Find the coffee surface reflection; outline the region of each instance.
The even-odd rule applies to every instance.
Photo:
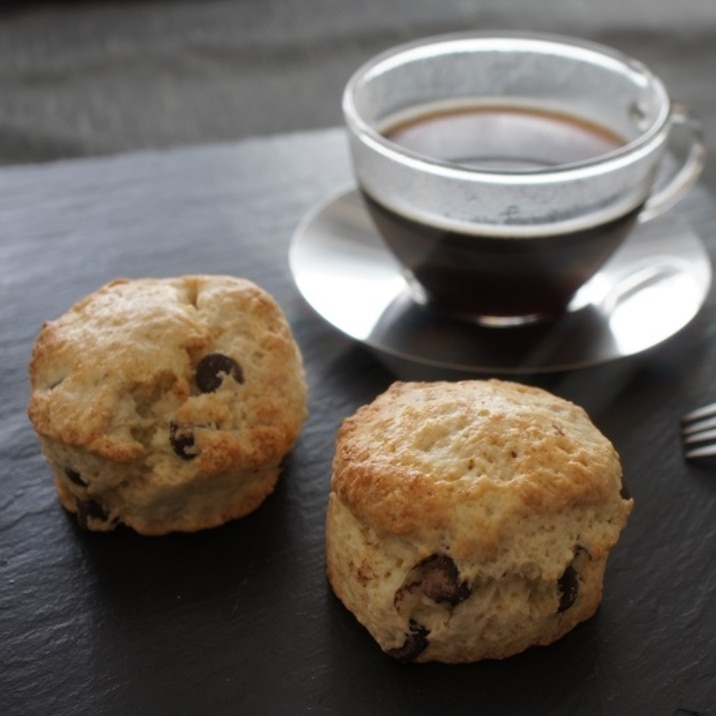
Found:
[[[380,133],[396,144],[426,157],[476,169],[505,171],[514,170],[522,171],[537,170],[580,162],[611,152],[627,144],[626,140],[609,129],[575,116],[554,113],[538,107],[517,107],[464,102],[453,106],[439,106],[414,112],[411,117],[387,124]]]

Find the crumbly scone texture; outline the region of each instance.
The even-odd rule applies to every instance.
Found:
[[[582,408],[540,389],[508,381],[472,380],[459,382],[397,383],[343,422],[337,434],[326,526],[327,572],[336,595],[389,655],[404,661],[456,663],[507,657],[534,645],[548,645],[594,614],[601,601],[607,555],[616,543],[634,504],[623,487],[621,463],[612,443],[596,428]]]
[[[106,531],[122,522],[142,534],[152,535],[214,527],[255,510],[275,487],[283,458],[295,443],[307,414],[307,391],[300,352],[282,310],[272,296],[248,280],[226,276],[195,275],[163,279],[116,279],[78,302],[61,317],[42,326],[30,359],[31,395],[28,412],[54,476],[60,502],[88,529]]]

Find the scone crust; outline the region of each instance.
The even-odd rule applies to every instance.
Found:
[[[356,516],[376,530],[433,544],[448,537],[454,557],[480,554],[487,559],[504,544],[504,531],[518,519],[560,513],[569,508],[616,509],[620,517],[605,530],[603,546],[608,550],[617,539],[626,517],[624,504],[613,496],[620,494],[622,473],[619,457],[611,442],[598,431],[582,408],[538,388],[505,380],[414,383],[395,382],[386,392],[342,422],[337,436],[331,488]],[[480,524],[481,530],[463,530],[464,523]]]
[[[68,509],[82,513],[85,504],[99,506],[89,511],[88,528],[107,529],[122,521],[142,533],[157,534],[178,529],[190,531],[218,524],[252,510],[274,487],[281,460],[296,440],[307,414],[306,387],[300,353],[281,308],[269,294],[248,280],[225,276],[194,275],[163,279],[116,279],[78,302],[61,317],[44,325],[33,348],[29,369],[32,391],[28,412],[55,475],[60,499]],[[208,392],[197,387],[197,365],[210,353],[230,358],[240,368],[219,374],[217,389]],[[106,518],[94,519],[101,510]]]
[[[507,381],[473,381],[393,384],[388,391],[344,421],[337,435],[327,521],[328,577],[337,595],[373,635],[385,651],[408,660],[458,662],[509,656],[532,645],[550,643],[593,614],[600,603],[606,558],[625,525],[633,503],[623,495],[621,462],[611,442],[596,428],[582,408],[537,388]],[[453,596],[435,597],[424,581],[446,580]],[[405,646],[423,637],[425,642],[420,649]],[[565,607],[563,591],[574,591]]]

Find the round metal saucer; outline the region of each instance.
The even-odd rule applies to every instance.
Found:
[[[578,293],[563,316],[553,321],[516,326],[490,327],[441,313],[415,301],[397,263],[375,231],[358,193],[353,189],[326,202],[304,218],[293,235],[289,255],[290,267],[297,287],[310,306],[332,326],[391,360],[464,373],[547,373],[590,366],[641,353],[671,337],[690,322],[704,302],[711,282],[711,264],[703,243],[683,219],[672,213],[639,225],[598,274]]]

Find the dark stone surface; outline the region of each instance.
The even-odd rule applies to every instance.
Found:
[[[643,714],[716,713],[716,474],[684,463],[679,442],[679,416],[704,400],[715,398],[716,329],[714,292],[696,321],[668,344],[640,359],[539,379],[554,392],[580,401],[620,451],[636,506],[629,525],[608,566],[605,599],[597,615],[557,643],[502,661],[460,666],[399,664],[386,657],[331,593],[324,575],[323,529],[334,436],[340,420],[388,386],[394,377],[369,353],[332,330],[306,307],[292,282],[286,256],[290,234],[309,207],[350,183],[343,133],[328,131],[199,148],[15,168],[0,171],[0,447],[3,486],[0,502],[0,712],[4,714],[421,714],[450,713],[631,716]],[[42,321],[61,314],[77,299],[115,276],[167,276],[190,272],[226,272],[251,278],[272,292],[283,305],[305,355],[310,391],[310,418],[274,495],[253,515],[219,529],[194,534],[143,539],[125,530],[105,535],[84,533],[62,510],[24,409],[28,400],[27,359]],[[682,207],[714,252],[716,212],[710,195],[699,187]]]

